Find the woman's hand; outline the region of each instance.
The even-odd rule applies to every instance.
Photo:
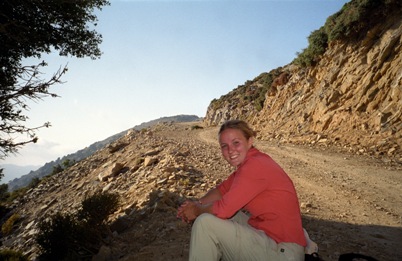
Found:
[[[178,209],[177,217],[182,219],[183,222],[189,223],[193,221],[197,218],[200,213],[200,211],[201,205],[196,201],[192,201],[188,200],[184,202]]]

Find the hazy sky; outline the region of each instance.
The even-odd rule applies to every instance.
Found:
[[[47,98],[37,103],[30,103],[28,126],[34,127],[49,121],[53,127],[38,131],[39,143],[25,146],[16,156],[10,156],[0,164],[41,165],[83,148],[117,133],[153,119],[181,114],[192,114],[203,117],[211,100],[225,94],[262,73],[290,63],[300,51],[308,46],[307,39],[311,32],[323,26],[328,16],[340,10],[347,0],[300,0],[254,1],[250,0],[226,1],[162,1],[127,1],[112,0],[111,5],[96,13],[99,20],[96,30],[103,35],[103,42],[100,47],[103,53],[99,60],[67,58],[52,55],[43,57],[50,64],[44,72],[53,73],[61,66],[68,64],[68,72],[63,78],[64,84],[51,87],[61,98]]]

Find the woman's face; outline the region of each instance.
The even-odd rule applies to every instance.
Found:
[[[242,131],[237,129],[232,129],[228,128],[222,132],[219,137],[219,141],[221,149],[222,154],[226,161],[231,165],[236,167],[240,165],[244,160],[248,151],[252,147],[253,141],[252,137],[247,140]]]

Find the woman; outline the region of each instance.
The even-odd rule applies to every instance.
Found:
[[[254,148],[253,144],[255,133],[244,121],[232,120],[223,124],[219,131],[219,142],[222,154],[225,160],[237,169],[228,178],[197,201],[186,201],[178,208],[178,216],[188,223],[194,221],[191,236],[189,260],[213,261],[224,260],[232,261],[237,260],[291,260],[300,261],[304,260],[304,248],[306,244],[297,195],[293,184],[289,177],[275,161],[267,155]]]

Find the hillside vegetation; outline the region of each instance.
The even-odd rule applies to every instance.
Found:
[[[402,66],[402,37],[402,2],[395,0],[382,1],[372,0],[356,0],[348,3],[338,12],[328,18],[324,26],[315,31],[308,37],[309,46],[301,52],[293,62],[260,75],[210,103],[205,119],[207,125],[216,126],[230,118],[238,118],[247,120],[258,130],[261,139],[274,139],[293,143],[326,146],[335,146],[347,151],[381,158],[402,164]]]

